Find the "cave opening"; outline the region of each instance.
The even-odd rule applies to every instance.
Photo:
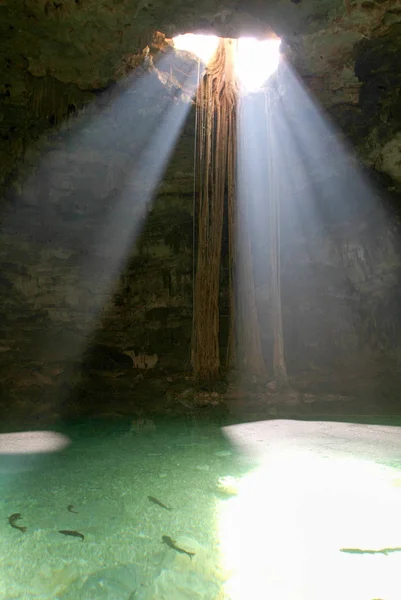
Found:
[[[233,66],[243,92],[249,92],[258,90],[265,84],[270,76],[277,70],[280,57],[280,49],[281,39],[272,35],[267,39],[260,39],[249,37],[241,37],[237,39],[231,39],[229,43],[233,45]],[[219,44],[218,36],[189,33],[177,36],[172,39],[174,49],[187,51],[198,57],[207,66],[216,52]]]

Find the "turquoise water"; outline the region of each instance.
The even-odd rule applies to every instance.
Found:
[[[185,424],[160,424],[155,432],[140,434],[85,424],[65,432],[73,442],[57,455],[3,461],[1,480],[1,507],[4,518],[1,538],[0,599],[108,599],[223,598],[222,585],[225,578],[220,569],[217,506],[226,500],[218,487],[218,478],[228,475],[238,477],[249,468],[228,445],[218,426],[189,426]],[[162,535],[170,536],[180,548],[196,554],[193,558],[174,550],[162,542]],[[9,525],[7,516],[21,512],[22,518],[15,523],[28,528],[24,534]],[[58,530],[74,530],[83,534],[85,539],[59,534]],[[147,496],[153,496],[172,510],[167,510],[150,501]]]
[[[401,596],[399,577],[401,570],[401,463],[396,444],[390,445],[388,459],[366,443],[373,431],[367,427],[353,434],[340,424],[337,438],[331,424],[300,422],[271,421],[261,426],[251,423],[249,427],[221,429],[218,425],[177,422],[156,422],[156,430],[128,432],[128,426],[117,427],[90,423],[79,424],[64,431],[71,443],[57,454],[45,455],[1,457],[0,470],[2,525],[0,540],[0,600],[218,600],[399,600]],[[9,525],[8,516],[21,513],[15,524],[28,528],[24,533]],[[76,531],[85,538],[60,534],[59,530]],[[282,446],[279,441],[290,426],[291,434]],[[167,509],[148,499],[154,496]],[[171,544],[162,543],[165,535]],[[358,552],[341,552],[347,548]]]

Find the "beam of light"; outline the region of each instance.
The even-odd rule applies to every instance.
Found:
[[[246,205],[251,216],[248,235],[252,241],[252,247],[260,329],[266,355],[270,362],[272,349],[270,288],[269,199],[275,197],[280,211],[280,267],[285,353],[289,374],[295,377],[305,372],[309,365],[331,369],[364,368],[370,353],[363,322],[367,312],[378,329],[395,345],[393,320],[397,316],[394,277],[390,272],[398,253],[397,233],[383,204],[383,194],[367,178],[352,153],[333,126],[316,105],[289,66],[282,62],[277,75],[279,86],[241,99],[241,107],[238,129],[238,205]],[[336,387],[326,392],[353,395],[339,376]],[[372,303],[366,297],[378,282],[384,292]],[[248,284],[238,281],[238,286]]]
[[[247,208],[249,216],[248,228],[238,221],[239,248],[251,240],[259,323],[266,363],[272,365],[271,271],[270,264],[269,200],[276,199],[280,212],[280,253],[285,356],[292,385],[296,387],[309,365],[336,369],[339,363],[364,365],[364,331],[358,333],[359,316],[355,301],[355,294],[368,294],[387,262],[392,265],[397,254],[394,229],[390,224],[378,192],[365,176],[352,154],[287,65],[282,64],[277,75],[279,85],[253,95],[241,97],[238,128],[238,208],[240,216]],[[375,464],[375,460],[398,462],[399,429],[383,427],[376,436],[366,427],[352,428],[348,425],[297,423],[283,439],[281,422],[271,422],[263,433],[259,422],[226,434],[243,451],[250,446],[260,458],[260,465],[239,483],[239,495],[221,506],[220,520],[223,558],[227,572],[233,572],[227,586],[233,599],[273,597],[280,600],[332,600],[341,597],[359,600],[378,598],[394,599],[400,596],[396,572],[400,569],[401,553],[347,554],[339,550],[346,548],[377,550],[401,547],[401,532],[396,507],[400,500],[400,491],[391,484],[398,470]],[[326,393],[352,394],[342,379],[333,376]],[[393,279],[384,270],[384,302],[394,297]],[[386,328],[388,318],[385,310],[372,316]],[[247,294],[249,282],[245,273],[236,285]],[[314,378],[309,371],[306,379],[314,386]],[[279,404],[286,396],[277,394],[275,401]]]
[[[180,35],[173,38],[174,47],[178,50],[185,50],[195,55],[202,60],[203,63],[207,65],[213,56],[217,49],[218,43],[218,37],[211,35],[189,34],[183,34],[185,35]]]
[[[146,141],[142,150],[137,156],[125,183],[119,203],[108,217],[108,221],[97,241],[97,246],[107,261],[108,269],[103,271],[103,289],[99,290],[101,294],[106,293],[122,266],[140,231],[146,215],[150,209],[150,203],[165,170],[166,166],[191,105],[187,102],[176,101],[166,103],[162,119]],[[89,285],[93,284],[99,289],[99,260],[97,256],[86,262],[83,280]],[[188,84],[193,85],[196,79],[196,67],[187,79]]]
[[[219,504],[221,550],[224,570],[229,576],[226,585],[228,596],[233,600],[274,598],[280,600],[335,600],[342,598],[357,600],[380,598],[396,600],[400,590],[398,574],[401,564],[401,552],[353,554],[341,551],[345,549],[376,550],[401,547],[401,524],[398,516],[401,491],[396,484],[401,472],[391,465],[398,456],[399,429],[395,427],[377,427],[336,423],[308,423],[285,421],[272,421],[225,427],[224,433],[235,448],[258,464],[238,482],[238,495]]]
[[[250,92],[258,90],[278,68],[280,57],[280,49],[281,39],[274,39],[260,40],[253,38],[239,38],[238,40],[235,58],[235,69],[239,80],[243,87],[245,92]]]
[[[96,101],[74,121],[63,127],[51,142],[44,140],[42,156],[34,174],[24,182],[21,193],[2,219],[3,232],[9,240],[7,260],[12,264],[19,261],[21,243],[33,262],[47,261],[52,255],[65,263],[65,279],[54,278],[51,269],[43,270],[38,278],[31,280],[32,291],[21,290],[29,308],[29,298],[43,294],[43,289],[50,290],[48,306],[44,308],[52,325],[36,339],[31,339],[29,348],[21,348],[22,354],[38,361],[60,352],[59,334],[61,326],[66,336],[61,355],[68,364],[79,363],[89,336],[97,324],[104,305],[111,299],[114,285],[125,261],[132,250],[190,107],[192,103],[178,100],[154,70],[125,83],[114,91],[114,99],[106,108]],[[197,69],[196,63],[184,83],[196,87]],[[29,213],[33,203],[32,219],[20,219],[19,210]],[[67,329],[63,323],[66,314],[73,314]],[[158,64],[159,74],[164,68],[165,56]]]

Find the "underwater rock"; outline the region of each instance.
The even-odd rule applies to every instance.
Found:
[[[74,584],[78,576],[77,566],[65,565],[59,568],[55,568],[45,563],[38,570],[36,574],[32,579],[31,584],[31,592],[34,597],[61,598],[66,591]]]
[[[225,495],[230,496],[234,496],[238,495],[238,482],[236,478],[230,475],[220,477],[217,483],[217,488],[219,492]]]
[[[168,556],[172,561],[169,567],[162,570],[145,595],[145,600],[209,600],[218,598],[221,590],[224,578],[217,565],[216,556],[194,539],[183,536],[176,539],[176,544],[195,553],[192,561],[184,554],[177,553],[169,549]]]
[[[135,434],[137,435],[154,433],[156,430],[156,426],[153,420],[145,418],[139,418],[131,422],[131,427],[129,431],[130,434]]]
[[[140,585],[140,577],[137,566],[132,564],[122,564],[95,572],[86,577],[82,577],[76,580],[62,597],[62,600],[87,600],[91,599],[102,600],[120,600],[124,598],[128,598]]]

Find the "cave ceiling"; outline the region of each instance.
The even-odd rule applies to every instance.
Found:
[[[124,57],[140,50],[155,30],[159,30],[169,37],[186,32],[212,33],[227,37],[246,35],[261,36],[272,30],[284,40],[291,59],[303,73],[319,75],[336,66],[351,70],[354,46],[360,41],[383,35],[396,22],[401,21],[401,1],[339,0],[254,0],[218,3],[211,0],[138,0],[0,0],[0,20],[2,32],[1,52],[4,65],[22,67],[34,76],[50,75],[62,82],[75,84],[84,89],[102,88],[117,77]],[[345,80],[352,79],[350,73],[344,72]]]
[[[282,52],[306,85],[351,144],[361,162],[391,193],[391,201],[401,206],[401,0],[228,0],[220,4],[212,0],[0,0],[0,196],[2,203],[0,285],[3,327],[1,384],[27,415],[25,404],[18,404],[25,388],[33,409],[45,401],[44,386],[49,386],[49,411],[55,398],[60,403],[59,385],[69,391],[82,376],[70,358],[87,338],[87,323],[106,301],[102,328],[97,332],[102,358],[105,347],[118,348],[119,364],[110,353],[110,361],[100,362],[110,378],[110,393],[105,391],[103,378],[94,386],[105,399],[134,397],[143,383],[145,401],[167,389],[164,378],[148,389],[149,379],[132,377],[134,357],[161,358],[161,368],[181,369],[187,360],[192,328],[193,168],[195,118],[181,135],[141,238],[121,276],[121,286],[105,300],[103,275],[94,270],[93,285],[81,276],[81,266],[91,259],[106,271],[118,247],[112,235],[99,248],[95,242],[105,224],[119,221],[111,218],[125,187],[131,195],[132,169],[142,116],[145,125],[156,123],[161,110],[154,98],[171,101],[175,72],[186,72],[188,53],[174,53],[165,40],[186,32],[207,33],[228,37],[278,35],[282,40]],[[339,364],[348,364],[356,353],[364,361],[366,346],[373,347],[380,371],[386,347],[396,366],[400,364],[399,325],[399,276],[400,271],[399,230],[394,223],[382,231],[380,220],[361,209],[366,197],[356,199],[355,220],[340,231],[323,221],[321,232],[295,237],[282,261],[283,276],[284,318],[296,341],[286,346],[293,351],[292,360],[315,372],[315,361],[332,365],[338,351]],[[148,45],[153,56],[163,49],[166,60],[148,72],[155,94],[137,92],[128,75],[136,76]],[[323,198],[337,206],[336,176],[321,185]],[[261,306],[268,298],[262,320],[270,323],[269,290],[266,281],[261,288]],[[95,117],[92,129],[88,111],[70,127],[80,108],[92,103]],[[371,386],[370,362],[365,363],[358,379]],[[69,129],[80,132],[80,122],[89,123],[87,137],[69,135]],[[129,100],[111,111],[102,110],[121,95]],[[313,172],[304,173],[312,191],[316,185]],[[344,184],[351,199],[354,188],[347,177]],[[83,391],[89,402],[99,394]],[[315,288],[310,274],[320,274]],[[120,379],[121,369],[127,369],[127,377]],[[273,338],[267,337],[265,343],[272,346]],[[311,219],[309,232],[317,222]]]
[[[329,109],[346,106],[356,108],[350,118],[348,108],[343,120],[361,121],[361,86],[366,85],[366,74],[376,76],[372,91],[377,100],[370,103],[365,121],[371,123],[368,145],[379,138],[389,157],[385,158],[382,151],[367,149],[365,153],[371,153],[371,163],[380,162],[398,178],[398,158],[394,160],[394,151],[401,154],[401,141],[397,124],[387,122],[399,108],[400,86],[400,68],[396,69],[401,35],[401,0],[267,0],[227,1],[220,4],[211,0],[10,0],[0,0],[0,132],[3,141],[9,143],[11,137],[25,139],[18,147],[0,152],[0,159],[6,164],[10,156],[22,154],[30,138],[34,139],[43,129],[38,122],[32,130],[32,89],[44,82],[52,82],[50,94],[64,99],[65,106],[85,104],[93,92],[104,89],[127,74],[127,68],[136,65],[143,49],[157,30],[169,37],[186,32],[211,33],[227,37],[246,35],[265,36],[272,31],[282,38],[283,51],[325,108]],[[376,44],[384,57],[384,65],[376,63],[372,71],[366,63],[366,57],[375,56]],[[387,111],[379,111],[384,102]],[[381,130],[384,126],[388,129],[385,136]],[[377,81],[377,73],[381,73],[381,82]]]

